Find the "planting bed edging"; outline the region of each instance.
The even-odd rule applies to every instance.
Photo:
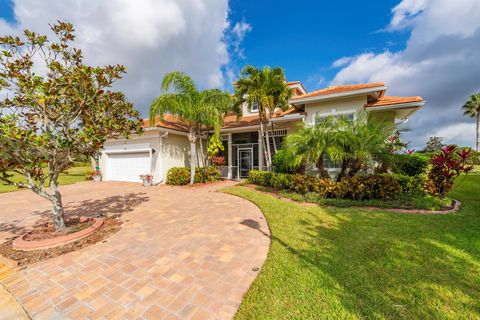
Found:
[[[33,241],[27,241],[23,238],[27,235],[25,234],[15,239],[12,243],[12,247],[17,250],[29,251],[54,248],[58,246],[65,245],[76,241],[84,238],[90,235],[102,226],[104,222],[104,220],[100,218],[94,218],[94,223],[90,226],[80,231],[63,236],[58,237],[50,239],[39,240]]]

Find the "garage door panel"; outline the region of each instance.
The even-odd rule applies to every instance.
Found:
[[[145,152],[140,153],[132,153],[110,154],[108,157],[108,180],[118,181],[139,182],[141,181],[139,175],[151,172],[151,163],[150,154]]]

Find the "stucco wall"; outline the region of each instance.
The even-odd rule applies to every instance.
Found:
[[[244,103],[242,106],[242,114],[243,116],[247,116],[258,115],[258,112],[254,111],[256,112],[249,112],[247,103]]]
[[[162,166],[163,170],[162,179],[164,183],[166,180],[168,170],[173,167],[182,167],[189,166],[190,148],[187,136],[172,134],[170,133],[167,137],[163,139],[163,144],[162,148],[163,156]]]
[[[307,114],[305,123],[309,125],[313,125],[317,113],[325,114],[325,115],[337,113],[357,112],[358,111],[363,110],[364,106],[367,102],[367,98],[365,94],[365,96],[361,96],[353,97],[342,99],[329,100],[325,101],[317,102],[305,105],[305,110]]]

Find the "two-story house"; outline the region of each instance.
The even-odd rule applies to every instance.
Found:
[[[406,120],[426,103],[420,96],[404,97],[386,96],[387,86],[383,83],[359,84],[335,86],[310,92],[308,93],[299,81],[287,83],[295,92],[290,101],[290,110],[276,112],[270,121],[273,128],[273,136],[270,140],[272,151],[274,142],[279,149],[284,137],[301,126],[315,125],[316,119],[332,115],[340,115],[354,118],[357,111],[364,110],[380,120],[394,123]],[[103,150],[100,164],[105,180],[128,181],[139,181],[139,174],[152,173],[156,183],[164,182],[168,170],[175,166],[189,166],[189,146],[185,126],[172,116],[166,116],[163,121],[159,121],[151,128],[147,119],[145,122],[146,130],[143,136],[134,136],[127,140],[117,140],[107,141]],[[223,153],[227,161],[222,169],[222,175],[227,178],[234,179],[246,178],[251,169],[265,169],[265,151],[262,147],[258,112],[253,105],[250,111],[244,104],[242,116],[230,115],[226,117],[221,132],[225,149]],[[199,152],[200,163],[204,163]],[[327,169],[334,169],[327,165]]]

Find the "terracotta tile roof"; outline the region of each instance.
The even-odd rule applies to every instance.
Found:
[[[155,124],[154,126],[178,131],[187,132],[188,130],[186,125],[177,118],[171,115],[167,114],[162,118],[164,118],[162,122],[158,116],[155,120]],[[146,128],[150,127],[150,123],[149,119],[143,119],[144,123],[143,124],[144,128]]]
[[[323,89],[318,90],[305,94],[296,96],[292,98],[292,100],[301,99],[311,97],[326,95],[330,94],[346,92],[359,90],[385,86],[385,84],[381,82],[377,82],[379,83],[361,84],[344,85],[338,86],[334,86]]]
[[[251,126],[259,125],[260,121],[258,115],[254,115],[242,117],[238,117],[234,114],[228,114],[224,119],[224,124],[223,129],[237,128]],[[155,126],[158,127],[174,130],[186,132],[188,131],[187,126],[176,118],[168,114],[164,116],[164,120],[162,121],[158,118],[156,119]],[[305,114],[304,112],[299,110],[295,108],[291,108],[285,111],[276,112],[273,117],[276,118],[282,117],[286,115],[297,114]],[[149,119],[144,119],[144,128],[148,128],[150,125]]]
[[[420,102],[424,101],[422,97],[418,96],[409,97],[387,96],[383,96],[383,97],[376,101],[370,102],[366,104],[365,103],[365,107],[373,107],[391,105],[406,103],[416,102]]]
[[[287,85],[290,86],[296,86],[296,87],[293,88],[295,92],[294,97],[301,95],[307,92],[300,81],[290,81],[292,82],[287,82]],[[298,85],[303,89],[298,88],[296,85]]]
[[[227,115],[224,119],[224,124],[223,129],[235,128],[242,127],[257,125],[260,123],[258,115],[249,116],[243,117],[237,117],[237,115],[233,114],[229,115]]]
[[[242,117],[238,117],[234,114],[230,114],[225,117],[223,129],[237,128],[242,127],[258,125],[260,124],[260,121],[258,115],[254,115]],[[296,109],[297,108],[291,108],[285,111],[276,112],[272,118],[278,118],[282,117],[286,115],[297,114],[304,114],[304,112]]]

